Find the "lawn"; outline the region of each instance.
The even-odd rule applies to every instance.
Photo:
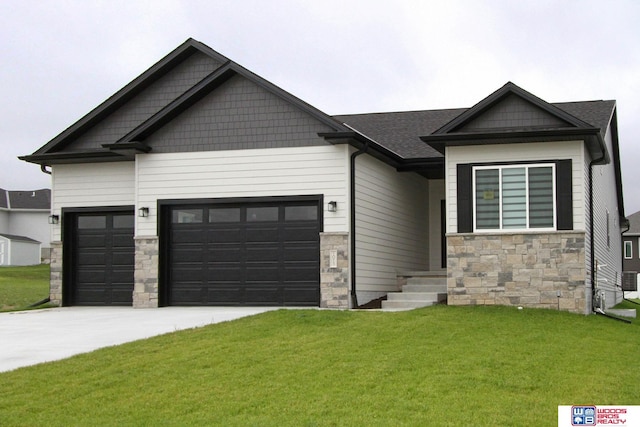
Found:
[[[25,309],[32,304],[41,301],[49,296],[49,265],[43,265],[20,267],[0,267],[0,311],[9,311]]]
[[[585,316],[556,311],[499,307],[435,307],[397,313],[306,310],[281,310],[239,320],[170,334],[106,349],[60,361],[0,374],[0,419],[3,426],[131,425],[312,426],[424,426],[498,426],[557,425],[557,406],[576,404],[640,404],[639,323],[628,324],[597,316]]]

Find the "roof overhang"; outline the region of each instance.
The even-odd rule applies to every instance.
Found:
[[[348,144],[358,149],[366,149],[371,156],[378,159],[402,172],[416,172],[430,179],[442,179],[444,176],[444,157],[426,158],[418,158],[406,159],[357,131],[325,132],[318,133],[318,135],[333,144]]]
[[[550,129],[540,130],[484,132],[435,134],[420,137],[420,139],[444,155],[445,147],[473,146],[495,144],[509,144],[543,142],[551,142],[580,140],[584,141],[591,156],[596,159],[602,159],[598,164],[607,164],[610,160],[609,153],[601,136],[600,129],[594,128],[584,128],[578,129],[571,128],[567,129]]]

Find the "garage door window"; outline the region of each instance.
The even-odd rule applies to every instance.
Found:
[[[247,222],[272,222],[278,220],[278,207],[252,207],[246,209],[247,217]]]
[[[192,223],[203,223],[203,209],[177,209],[173,211],[172,220],[173,223],[185,224]]]
[[[209,223],[229,223],[240,222],[241,215],[240,208],[218,208],[214,209],[209,209]]]
[[[285,209],[285,220],[290,221],[316,221],[318,218],[318,208],[315,206],[286,206]]]
[[[115,215],[113,218],[113,228],[115,229],[130,228],[134,228],[134,216],[132,215]]]
[[[78,219],[78,229],[106,229],[106,216],[79,216]]]

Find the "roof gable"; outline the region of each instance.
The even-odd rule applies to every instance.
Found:
[[[543,100],[524,90],[511,82],[508,83],[434,132],[433,135],[438,135],[456,133],[467,133],[486,130],[503,131],[542,129],[575,128],[591,128],[593,127],[563,110]]]
[[[141,142],[233,76],[241,75],[314,117],[335,130],[344,130],[344,126],[325,114],[233,62],[198,41],[188,40],[130,83],[77,122],[31,155],[19,157],[23,160],[43,164],[96,161],[114,161],[132,159],[134,153],[150,151],[150,147]]]

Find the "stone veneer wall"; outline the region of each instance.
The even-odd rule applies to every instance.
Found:
[[[135,237],[135,267],[134,280],[133,303],[134,308],[158,308],[158,266],[159,240],[157,236],[150,237]]]
[[[586,295],[585,232],[552,232],[547,233],[494,234],[456,234],[447,236],[448,298],[448,305],[505,305],[557,309],[586,314]]]
[[[49,294],[50,302],[58,306],[62,305],[62,288],[63,266],[63,246],[61,241],[51,242],[50,276],[50,289]]]
[[[348,233],[320,233],[320,250],[321,254],[320,259],[320,307],[324,308],[349,309],[349,262],[348,255],[349,251],[348,242]],[[330,268],[331,250],[336,251],[337,259],[337,268]]]

